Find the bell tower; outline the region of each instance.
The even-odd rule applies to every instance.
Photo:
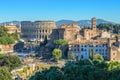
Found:
[[[92,18],[92,30],[96,30],[96,18],[94,18],[96,17]]]

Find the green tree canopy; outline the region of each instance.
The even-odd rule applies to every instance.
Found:
[[[59,49],[62,45],[63,46],[67,45],[67,41],[66,41],[62,39],[58,39],[60,40],[56,40],[55,39],[54,44],[59,46]]]
[[[75,60],[75,56],[74,53],[71,53],[69,56],[70,61],[71,60]]]
[[[9,30],[3,26],[0,26],[0,37],[8,35],[7,31]]]
[[[104,61],[104,60],[103,56],[99,54],[95,54],[93,58],[93,60],[95,60]]]
[[[18,32],[10,34],[8,33],[8,29],[5,27],[4,26],[0,26],[0,44],[7,45],[7,44],[11,44],[15,43],[16,40],[19,40],[19,37],[20,33],[16,33]]]
[[[15,40],[19,40],[19,37],[20,33],[19,33],[15,32],[17,33],[12,33],[11,35],[11,39],[12,38]]]
[[[54,49],[52,53],[53,56],[56,62],[57,61],[62,57],[62,51],[59,49]]]
[[[19,58],[17,56],[11,55],[6,55],[0,54],[0,66],[5,66],[9,68],[9,70],[12,70],[16,68],[17,67],[21,66],[21,62]]]
[[[115,24],[105,23],[101,23],[103,24],[99,24],[97,27],[101,30],[105,30],[110,31],[114,33],[120,33],[120,24]]]
[[[38,72],[29,79],[31,80],[120,80],[120,65],[119,67],[120,63],[118,62],[112,62],[108,63],[103,61],[104,62],[96,61],[96,62],[89,60],[79,60],[81,61],[73,62],[69,62],[65,64],[66,65],[61,68],[56,67],[52,67],[49,69],[45,69],[41,72]],[[110,67],[110,70],[107,69]]]
[[[0,80],[12,80],[11,74],[8,69],[7,67],[0,67]]]
[[[2,36],[4,37],[0,37],[0,44],[7,45],[7,44],[11,44],[15,43],[15,40],[14,39],[7,36]]]

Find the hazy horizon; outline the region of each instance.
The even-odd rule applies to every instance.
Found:
[[[47,20],[13,20],[0,22],[1,23],[8,22],[17,21],[21,22],[22,21],[33,21],[31,22],[38,21],[53,21],[58,22],[56,21],[67,20],[78,22],[76,21],[80,21],[82,20],[77,20],[65,19],[60,19],[55,21],[55,20],[49,20],[45,19]],[[117,24],[117,22],[108,20],[103,19],[101,19],[109,22],[113,22]],[[84,20],[91,20],[92,18],[88,19],[81,19]],[[99,19],[101,18],[97,18],[95,19]],[[120,23],[120,22],[118,23],[119,25]]]

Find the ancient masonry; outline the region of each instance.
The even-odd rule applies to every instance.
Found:
[[[21,24],[21,29],[23,34],[22,37],[27,39],[28,41],[39,42],[45,41],[44,40],[46,37],[49,41],[50,37],[49,37],[52,32],[53,29],[57,28],[57,27],[54,21],[37,21],[33,22],[29,21],[22,21]]]

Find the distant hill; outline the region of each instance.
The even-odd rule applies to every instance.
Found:
[[[13,24],[20,25],[20,21],[10,21],[8,22],[4,22],[0,23],[0,25],[8,24],[13,23]]]
[[[63,24],[72,24],[74,22],[78,22],[79,27],[80,26],[84,26],[89,27],[91,26],[91,20],[81,20],[77,21],[71,20],[58,20],[60,21],[56,21],[57,26],[59,26]],[[112,22],[101,19],[97,19],[97,24],[106,23],[116,24],[114,23],[116,22]],[[0,23],[0,25],[13,23],[14,24],[20,25],[20,21],[8,21],[10,22],[6,22]]]
[[[84,26],[89,27],[91,26],[91,20],[81,20],[77,21],[69,20],[60,20],[56,22],[57,26],[59,26],[63,24],[72,24],[74,22],[78,22],[79,27],[80,26]],[[114,24],[116,23],[108,21],[101,19],[97,19],[97,25],[103,23],[109,23]]]

